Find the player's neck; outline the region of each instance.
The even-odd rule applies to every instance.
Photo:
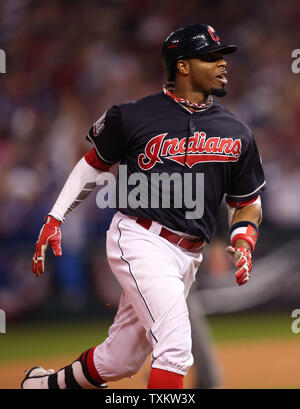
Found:
[[[175,86],[174,91],[174,95],[177,97],[182,98],[193,103],[202,104],[206,103],[207,101],[208,95],[207,95],[203,92],[196,91],[192,89],[186,87],[179,83],[176,83]]]

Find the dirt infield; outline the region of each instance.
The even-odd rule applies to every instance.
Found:
[[[217,350],[223,371],[224,375],[224,388],[291,388],[300,388],[300,343],[298,337],[288,339],[264,340],[245,342],[223,343],[218,345]],[[73,360],[75,356],[60,356],[62,357],[40,359],[34,360],[10,363],[0,364],[0,389],[14,389],[19,388],[20,382],[23,377],[24,369],[37,365],[43,366],[47,368],[51,367],[57,370]],[[146,388],[149,366],[147,362],[139,373],[131,379],[126,379],[121,381],[109,383],[109,387],[117,389],[137,389]],[[195,372],[193,367],[185,379],[185,388],[193,388],[195,384]]]

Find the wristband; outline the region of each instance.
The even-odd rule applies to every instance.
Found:
[[[44,220],[44,224],[49,224],[51,221],[54,226],[59,226],[63,223],[61,222],[63,221],[59,220],[50,214],[49,214],[45,216]]]
[[[244,221],[236,223],[231,227],[230,233],[230,235],[231,245],[234,247],[236,241],[239,240],[243,240],[247,242],[250,246],[252,251],[254,250],[258,237],[258,228],[254,223],[247,221]]]

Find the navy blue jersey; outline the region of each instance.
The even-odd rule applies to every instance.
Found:
[[[250,200],[261,193],[265,185],[265,179],[260,157],[250,128],[222,106],[215,102],[205,110],[192,113],[163,93],[151,95],[134,102],[125,103],[111,108],[89,130],[88,139],[93,142],[100,160],[110,165],[120,162],[120,165],[127,165],[127,176],[143,175],[145,181],[144,192],[145,196],[141,206],[133,208],[130,203],[124,204],[118,195],[118,209],[125,214],[154,220],[172,229],[194,235],[210,241],[215,225],[215,220],[220,204],[225,194],[227,201],[236,202]],[[199,183],[196,175],[202,174],[204,179],[203,193],[204,207],[200,217],[189,219],[185,215],[190,210],[182,199],[182,206],[174,199],[178,197],[178,186],[184,192],[190,187],[194,196]],[[158,206],[151,206],[151,197],[154,193],[152,182],[154,175],[163,173],[174,177],[170,186],[170,205],[166,207],[163,201]],[[159,184],[159,196],[164,197],[164,186]],[[128,185],[128,196],[135,186]],[[149,198],[146,204],[145,197]]]

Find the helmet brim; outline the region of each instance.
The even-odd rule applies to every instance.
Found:
[[[233,45],[217,45],[214,47],[210,46],[208,47],[204,47],[200,49],[198,54],[197,52],[195,56],[199,56],[209,54],[216,52],[220,52],[224,55],[233,53],[237,51],[237,46]]]

